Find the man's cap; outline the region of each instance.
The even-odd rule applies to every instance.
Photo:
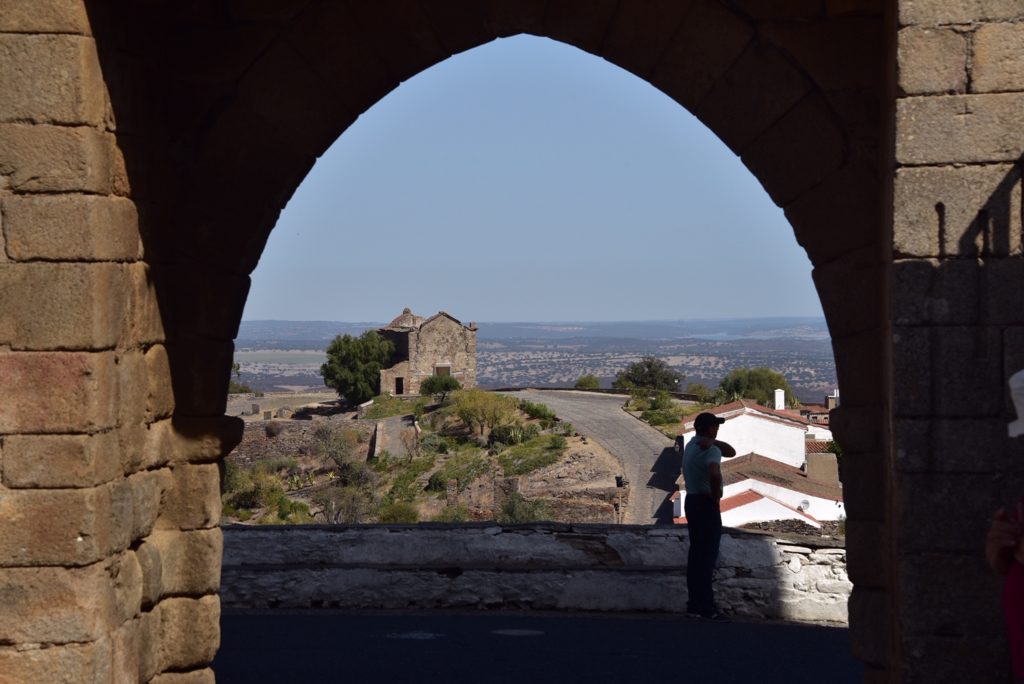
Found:
[[[700,432],[714,425],[719,425],[724,423],[725,419],[708,412],[704,412],[697,415],[693,423],[695,431]]]

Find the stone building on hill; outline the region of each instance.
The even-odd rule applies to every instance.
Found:
[[[394,343],[395,351],[391,366],[380,371],[380,392],[394,395],[419,395],[420,384],[424,379],[433,375],[452,375],[465,388],[476,386],[476,368],[477,328],[475,323],[463,324],[446,312],[442,311],[426,319],[413,313],[408,307],[399,316],[377,332]]]

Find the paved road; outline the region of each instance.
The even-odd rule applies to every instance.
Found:
[[[711,623],[667,615],[614,615],[491,612],[455,613],[356,614],[333,611],[278,611],[258,614],[225,614],[222,618],[222,645],[213,665],[219,684],[297,683],[396,684],[408,683],[493,684],[700,682],[815,683],[850,684],[864,680],[863,667],[850,656],[847,629],[779,623]]]
[[[679,472],[678,456],[672,447],[672,441],[661,433],[623,411],[624,396],[564,391],[525,390],[510,394],[548,405],[562,419],[571,422],[578,431],[595,440],[620,460],[631,486],[630,499],[624,522],[634,524],[671,523],[671,507],[666,498],[676,489],[675,482]]]

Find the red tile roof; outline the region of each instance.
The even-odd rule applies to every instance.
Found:
[[[830,442],[826,440],[806,440],[805,445],[805,453],[809,454],[816,453],[830,453],[828,446]]]
[[[769,484],[777,485],[816,497],[838,501],[844,499],[841,486],[808,479],[806,473],[795,467],[755,453],[745,455],[722,461],[721,468],[724,485],[732,485],[747,479],[754,479]]]
[[[809,420],[798,413],[785,410],[778,410],[766,407],[749,400],[742,399],[708,409],[706,412],[722,417],[727,420],[735,415],[740,415],[750,413],[759,413],[770,418],[776,418],[808,426]],[[697,414],[687,417],[683,424],[683,431],[691,430]]]
[[[761,500],[766,499],[794,513],[796,517],[811,521],[814,525],[820,525],[820,522],[806,512],[802,511],[772,497],[761,494],[752,490],[746,490],[738,494],[723,499],[720,503],[720,511],[724,513]],[[686,517],[677,517],[672,519],[675,524],[687,524]]]

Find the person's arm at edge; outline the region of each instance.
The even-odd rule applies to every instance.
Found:
[[[1006,510],[1001,508],[996,512],[986,538],[985,556],[990,566],[999,574],[1006,574],[1013,561],[1014,550],[1018,543],[1020,534],[1015,523],[1011,520]]]
[[[709,481],[713,494],[717,496],[718,499],[721,499],[723,495],[722,477],[720,467],[718,463],[708,463],[708,469]]]
[[[717,439],[714,442],[714,446],[718,447],[721,453],[724,458],[730,458],[736,456],[736,450],[732,446],[725,442]]]

